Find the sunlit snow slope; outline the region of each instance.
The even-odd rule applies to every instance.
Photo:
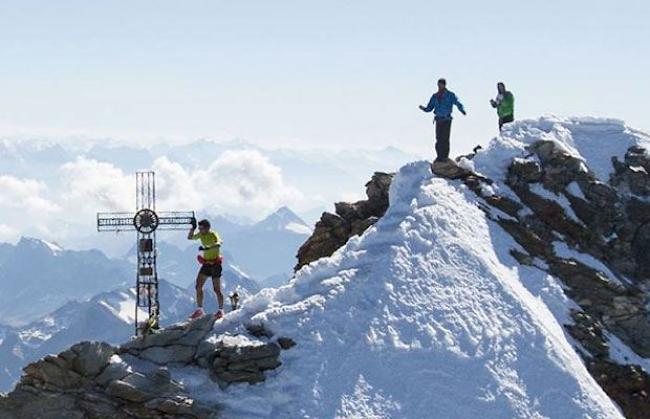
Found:
[[[477,198],[458,182],[432,177],[428,162],[418,162],[403,167],[391,185],[391,205],[386,215],[361,237],[353,239],[333,256],[303,268],[288,286],[261,291],[241,310],[217,325],[216,334],[236,329],[249,322],[263,323],[277,335],[293,337],[298,346],[283,353],[283,367],[269,374],[266,382],[255,386],[233,386],[223,391],[213,385],[201,370],[179,369],[173,375],[184,382],[196,398],[216,400],[224,406],[224,417],[329,417],[470,418],[551,417],[555,418],[620,417],[618,410],[585,369],[546,303],[523,286],[524,276],[507,253],[516,244],[477,207]],[[553,278],[544,278],[544,292],[555,295],[555,302],[562,304],[563,296]]]

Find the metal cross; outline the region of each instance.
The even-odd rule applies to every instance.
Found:
[[[155,172],[136,172],[136,209],[134,213],[127,212],[97,213],[97,228],[99,232],[120,231],[130,231],[135,230],[137,234],[136,246],[137,252],[135,325],[136,335],[146,333],[152,329],[157,329],[160,310],[159,303],[158,280],[156,265],[157,254],[156,249],[156,232],[160,230],[178,230],[185,229],[195,221],[195,215],[193,211],[156,212]],[[141,326],[138,322],[138,308],[146,309],[148,318]]]

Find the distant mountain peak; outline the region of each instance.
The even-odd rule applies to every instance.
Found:
[[[19,241],[16,246],[17,249],[42,250],[48,251],[52,254],[57,254],[63,252],[65,249],[61,246],[58,243],[30,237],[23,236]]]
[[[311,233],[311,228],[294,212],[286,206],[282,206],[264,219],[255,225],[256,228],[262,230],[271,231],[288,230],[300,234],[305,234],[307,235]]]

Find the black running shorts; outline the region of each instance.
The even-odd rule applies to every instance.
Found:
[[[216,278],[220,278],[222,275],[222,265],[220,264],[203,264],[200,270],[200,274],[204,275],[208,277]]]

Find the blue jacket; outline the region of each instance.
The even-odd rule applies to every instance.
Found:
[[[455,105],[461,113],[465,114],[465,108],[454,93],[446,89],[439,102],[437,92],[432,96],[428,104],[424,110],[426,112],[434,111],[435,119],[452,119],[452,115],[453,105]]]

